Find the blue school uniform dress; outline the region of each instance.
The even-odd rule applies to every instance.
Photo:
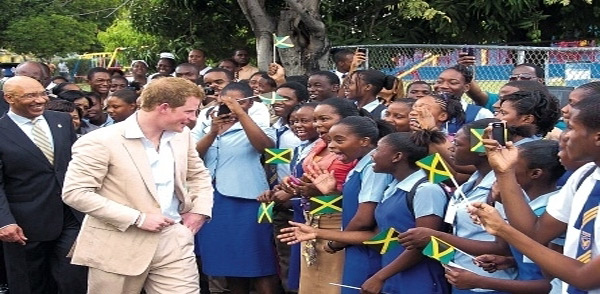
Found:
[[[301,246],[298,242],[298,244],[291,245],[289,263],[287,284],[287,288],[291,290],[297,290],[299,289],[301,254]],[[299,178],[304,174],[302,163],[314,145],[315,141],[304,141],[294,149],[292,160],[290,164],[291,173],[294,177]],[[295,222],[302,223],[306,222],[300,198],[292,198],[293,220]]]
[[[379,203],[383,197],[383,193],[386,188],[393,180],[393,175],[384,173],[375,173],[372,168],[373,164],[371,154],[375,151],[373,150],[360,159],[356,166],[349,172],[344,185],[342,193],[343,197],[342,224],[343,228],[346,228],[356,213],[360,203],[370,202]],[[342,279],[342,284],[359,287],[370,277],[380,269],[380,257],[378,253],[364,245],[352,245],[345,248],[344,269]],[[355,294],[357,290],[342,288],[341,293]]]
[[[494,241],[495,237],[489,234],[479,225],[473,223],[466,209],[467,203],[463,200],[457,190],[453,195],[446,214],[446,221],[453,224],[454,234],[459,237],[467,239],[483,241]],[[496,179],[493,171],[489,172],[478,185],[474,185],[480,174],[477,170],[464,184],[459,187],[470,202],[486,202],[492,186]],[[461,251],[456,251],[453,262],[479,275],[488,277],[511,280],[516,278],[516,269],[500,270],[490,274],[474,264],[471,257],[462,253]],[[485,289],[479,289],[461,290],[453,287],[452,293],[506,293]],[[498,207],[501,214],[503,214],[503,209]]]
[[[196,253],[201,256],[204,274],[214,276],[247,277],[257,277],[277,274],[277,264],[272,225],[257,222],[257,215],[260,203],[255,200],[263,192],[269,189],[264,170],[260,161],[261,154],[251,144],[239,121],[233,125],[225,132],[217,137],[209,148],[204,158],[205,163],[213,178],[214,196],[213,216],[210,222],[206,223],[196,236]],[[268,128],[262,130],[272,139],[276,138],[274,132]],[[211,129],[210,125],[203,127],[201,137]]]
[[[393,227],[399,232],[403,232],[415,227],[415,218],[431,215],[443,216],[447,201],[446,194],[439,185],[426,182],[419,185],[414,196],[413,205],[414,216],[409,207],[406,197],[419,180],[428,176],[420,169],[400,182],[394,180],[385,191],[382,200],[375,210],[375,215],[378,227],[380,231]],[[390,294],[408,294],[449,293],[449,287],[444,276],[444,270],[439,262],[425,257],[422,261],[405,270],[394,275],[385,281],[382,292]],[[393,262],[405,249],[400,245],[389,250],[381,256],[382,268]]]
[[[517,275],[517,280],[538,280],[545,279],[540,268],[531,260],[525,256],[519,251],[511,245],[510,249],[513,256],[517,265],[518,274]],[[559,191],[555,191],[540,196],[533,200],[529,202],[529,205],[536,216],[541,216],[545,211],[546,205],[550,197]]]

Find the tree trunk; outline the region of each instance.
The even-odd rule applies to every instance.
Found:
[[[258,65],[261,70],[267,70],[269,63],[273,62],[273,33],[281,37],[289,35],[296,47],[284,49],[277,49],[276,57],[286,69],[286,75],[300,75],[327,68],[327,61],[329,45],[324,24],[321,19],[319,11],[320,0],[285,0],[287,7],[282,8],[277,19],[267,14],[264,4],[264,0],[238,0],[239,5],[250,23],[256,38],[256,44]]]
[[[308,74],[311,72],[327,68],[327,60],[328,56],[329,42],[327,37],[325,25],[322,20],[319,10],[321,0],[285,0],[292,11],[297,14],[297,19],[291,23],[297,32],[296,44],[301,48],[300,56],[289,58],[282,58],[283,63],[285,68],[286,63],[291,63],[299,59],[300,63],[300,71],[291,71],[289,75],[298,74]]]
[[[272,62],[273,44],[273,40],[272,35],[275,30],[275,25],[272,17],[267,14],[264,3],[264,0],[238,0],[238,3],[249,22],[256,37],[257,63],[260,70],[265,71],[268,69],[268,65]]]

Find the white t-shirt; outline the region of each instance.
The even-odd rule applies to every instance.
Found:
[[[577,170],[573,174],[562,188],[560,192],[550,198],[546,208],[547,213],[556,219],[564,223],[568,224],[563,254],[567,256],[575,259],[577,254],[577,249],[579,245],[580,234],[580,230],[573,226],[576,222],[583,207],[588,197],[595,185],[596,181],[600,180],[600,171],[594,163],[588,163]],[[600,250],[600,242],[596,242],[600,236],[600,221],[594,222],[594,240],[592,240],[592,259],[599,256]],[[586,172],[593,168],[597,169],[581,183],[581,186],[577,189],[582,177],[585,176]],[[600,294],[600,287],[587,292],[590,294]],[[562,293],[567,293],[568,284],[564,283]]]

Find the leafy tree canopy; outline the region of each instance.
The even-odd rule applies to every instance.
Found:
[[[66,55],[73,52],[84,51],[90,48],[95,42],[95,38],[96,25],[89,22],[78,21],[71,17],[52,14],[53,15],[33,16],[25,17],[11,23],[5,31],[7,45],[16,53],[23,54],[33,54],[44,59],[49,59],[56,55]]]
[[[46,57],[90,50],[101,50],[97,45],[96,33],[98,29],[104,29],[111,25],[117,14],[116,12],[122,2],[121,0],[58,0],[54,1],[40,0],[12,0],[2,2],[0,9],[0,44],[17,53],[32,53],[40,57]],[[31,40],[40,40],[35,43]]]

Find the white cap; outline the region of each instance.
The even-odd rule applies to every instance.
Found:
[[[162,52],[161,54],[160,52],[159,58],[160,58],[163,59],[161,58],[171,59],[175,60],[175,56],[171,53],[167,52]]]
[[[135,64],[135,63],[139,62],[144,64],[147,68],[149,67],[147,63],[145,62],[147,61],[141,60],[132,60],[131,66],[132,68]]]

